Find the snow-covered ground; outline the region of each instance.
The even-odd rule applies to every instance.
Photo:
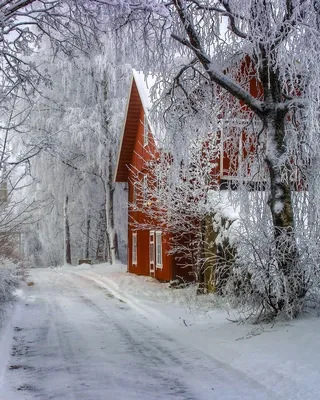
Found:
[[[186,290],[173,289],[150,278],[137,276],[125,273],[125,267],[120,265],[110,266],[105,264],[93,267],[87,266],[32,270],[30,278],[36,284],[30,287],[24,286],[18,293],[19,299],[6,325],[1,331],[0,348],[0,400],[65,399],[112,400],[151,399],[295,399],[312,400],[320,398],[320,320],[311,316],[293,322],[259,326],[239,325],[228,320],[234,318],[221,309],[217,309],[215,297],[203,296],[196,298],[193,287]]]

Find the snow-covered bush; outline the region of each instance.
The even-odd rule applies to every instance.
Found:
[[[223,294],[226,295],[232,307],[236,307],[245,317],[251,316],[255,318],[266,317],[272,317],[280,314],[288,318],[294,318],[303,308],[310,292],[317,290],[320,280],[319,272],[320,256],[320,250],[318,245],[319,231],[317,218],[309,218],[312,213],[306,206],[311,192],[296,192],[293,196],[295,204],[295,234],[297,238],[295,249],[290,249],[287,239],[289,232],[275,240],[273,233],[272,218],[265,201],[266,193],[262,191],[244,192],[240,191],[229,198],[231,203],[238,204],[238,218],[231,231],[218,224],[220,231],[217,239],[219,243],[225,241],[226,237],[230,240],[235,248],[235,255],[223,289]],[[288,250],[292,255],[285,271],[279,267],[279,260],[288,259]]]
[[[18,263],[8,259],[2,258],[0,260],[0,320],[2,311],[3,312],[5,304],[13,300],[13,293],[15,289],[19,283],[21,279],[21,272],[20,274],[21,269]]]

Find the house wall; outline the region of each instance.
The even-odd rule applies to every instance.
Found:
[[[156,221],[150,221],[146,214],[140,211],[129,208],[129,215],[128,244],[128,271],[140,275],[150,275],[150,229],[136,229],[134,225],[137,224],[141,225],[145,224],[154,226],[155,230],[161,231],[161,226],[157,226]],[[148,146],[143,147],[144,135],[144,112],[141,106],[140,119],[137,131],[136,139],[129,172],[129,180],[128,184],[129,190],[129,203],[133,204],[133,191],[134,193],[133,183],[136,178],[136,175],[141,173],[141,178],[147,171],[147,162],[151,160],[153,156],[157,151],[153,137],[149,134]],[[170,233],[162,233],[162,268],[154,268],[155,272],[153,276],[162,281],[168,281],[174,278],[173,264],[174,260],[173,256],[168,254],[170,247]],[[137,231],[137,265],[132,264],[132,233]],[[139,202],[139,193],[138,200]]]
[[[179,234],[178,237],[172,237],[178,247],[180,247],[181,251],[177,252],[175,259],[174,268],[174,272],[176,277],[185,281],[193,281],[196,277],[195,272],[196,264],[196,260],[192,258],[197,254],[197,249],[192,248],[192,243],[196,243],[196,233],[201,231],[201,221],[197,220],[193,220],[192,224],[195,230],[184,234]]]

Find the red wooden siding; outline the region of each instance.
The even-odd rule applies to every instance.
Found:
[[[145,112],[139,94],[137,86],[133,78],[131,87],[131,91],[128,103],[127,115],[125,123],[122,142],[115,179],[116,182],[128,182],[128,197],[129,203],[133,203],[134,191],[134,183],[138,176],[143,180],[143,174],[148,174],[147,164],[145,164],[156,156],[157,152],[154,139],[150,131],[148,137],[148,144],[144,147],[144,130]],[[157,226],[156,221],[148,221],[146,215],[141,211],[129,208],[128,247],[128,271],[140,275],[150,275],[150,229],[136,229],[136,223],[141,224],[148,222],[155,226],[154,247],[154,256],[156,259],[156,231],[162,231],[161,226]],[[169,255],[171,235],[163,232],[161,236],[162,240],[162,267],[158,269],[155,262],[153,276],[162,281],[168,281],[175,278],[174,257]],[[132,258],[132,233],[136,231],[137,243],[137,263],[133,265]],[[137,193],[137,201],[141,201],[141,193]]]

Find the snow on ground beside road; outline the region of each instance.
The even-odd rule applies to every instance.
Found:
[[[12,329],[13,331],[12,323],[12,319],[8,316],[3,326],[0,326],[0,399],[2,399],[1,395],[1,391],[3,384],[3,382],[7,367],[10,358],[10,354],[12,343]],[[10,310],[8,308],[8,312],[10,311],[14,311],[14,307],[10,307]]]
[[[146,305],[150,300],[153,307],[152,301],[163,302],[171,304],[173,303],[182,306],[192,314],[195,318],[197,315],[196,311],[203,315],[203,313],[217,306],[218,300],[213,296],[196,296],[196,285],[191,286],[183,290],[176,290],[169,287],[169,283],[162,283],[151,277],[134,275],[126,272],[127,268],[126,265],[120,264],[108,265],[110,264],[99,264],[91,266],[86,264],[75,267],[71,267],[72,270],[79,272],[88,273],[90,272],[100,276],[100,278],[107,279],[117,291],[122,293],[127,296],[133,296],[136,300],[141,299]],[[61,267],[69,272],[70,267]]]
[[[168,284],[159,283],[156,279],[126,273],[126,267],[122,265],[111,266],[107,264],[102,264],[79,269],[75,266],[73,271],[93,280],[98,284],[107,288],[117,297],[126,302],[165,332],[179,338],[186,345],[192,346],[230,366],[243,372],[267,387],[272,388],[278,393],[289,399],[313,399],[320,398],[320,334],[320,318],[305,315],[296,321],[257,325],[239,324],[229,321],[236,318],[236,315],[228,315],[225,310],[217,308],[218,303],[214,296],[195,296],[195,288],[187,289],[170,289]]]

